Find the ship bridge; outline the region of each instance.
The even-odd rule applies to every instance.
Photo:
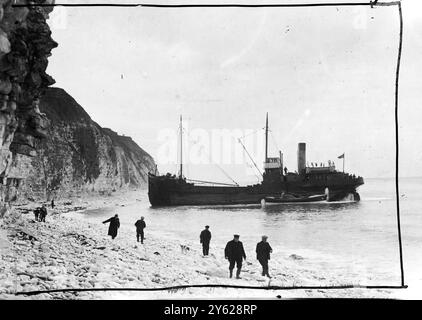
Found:
[[[281,169],[283,166],[282,162],[282,158],[280,157],[270,157],[269,159],[268,157],[264,163],[264,168],[265,170],[270,169]]]

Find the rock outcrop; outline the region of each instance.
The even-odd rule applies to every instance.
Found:
[[[57,44],[51,37],[51,32],[46,20],[53,7],[49,6],[34,6],[34,4],[52,4],[54,0],[0,0],[0,218],[8,210],[6,203],[9,203],[15,199],[21,179],[10,174],[11,163],[13,154],[35,155],[35,145],[37,140],[46,136],[47,120],[39,111],[39,99],[47,87],[54,83],[54,79],[45,73],[51,51]]]
[[[93,193],[109,194],[113,192],[130,188],[139,188],[146,187],[147,179],[147,173],[155,168],[155,164],[151,156],[143,150],[129,137],[119,135],[110,129],[101,128],[70,95],[60,88],[48,88],[40,101],[40,111],[46,115],[50,123],[47,133],[47,137],[36,144],[37,155],[32,157],[24,155],[17,155],[13,159],[11,174],[24,176],[25,178],[20,188],[20,197],[25,198],[42,199],[59,198],[77,196]]]

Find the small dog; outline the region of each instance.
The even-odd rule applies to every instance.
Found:
[[[181,251],[183,254],[187,254],[187,252],[191,249],[186,245],[180,245],[181,249]]]

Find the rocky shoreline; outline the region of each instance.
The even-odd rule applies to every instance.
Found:
[[[93,224],[83,219],[76,212],[89,208],[105,206],[124,205],[121,198],[100,198],[95,201],[79,201],[58,203],[54,209],[50,209],[45,223],[35,221],[30,204],[22,205],[15,209],[15,214],[3,223],[1,230],[3,237],[0,247],[1,252],[0,271],[0,299],[160,299],[219,298],[263,298],[328,297],[374,297],[383,298],[391,296],[391,292],[384,290],[351,289],[347,290],[296,290],[292,291],[270,290],[248,290],[213,288],[188,288],[183,290],[130,292],[126,291],[98,291],[45,293],[34,295],[16,294],[32,291],[79,288],[153,288],[197,284],[220,284],[253,286],[334,285],[342,283],[340,275],[332,274],[327,269],[327,274],[315,276],[297,255],[282,251],[277,258],[279,265],[272,261],[273,270],[278,270],[270,281],[260,275],[260,265],[253,259],[247,261],[242,272],[243,280],[227,279],[227,262],[217,254],[224,249],[217,246],[209,257],[202,257],[199,245],[191,248],[186,252],[182,252],[180,246],[182,242],[161,238],[157,235],[147,233],[144,245],[136,243],[133,230],[126,226],[120,228],[119,235],[114,241],[107,237],[107,226],[102,224]],[[136,200],[136,196],[126,196],[126,204]]]

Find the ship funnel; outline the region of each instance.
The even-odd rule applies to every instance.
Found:
[[[306,143],[298,143],[297,159],[298,167],[298,173],[300,174],[305,171],[306,167]]]

